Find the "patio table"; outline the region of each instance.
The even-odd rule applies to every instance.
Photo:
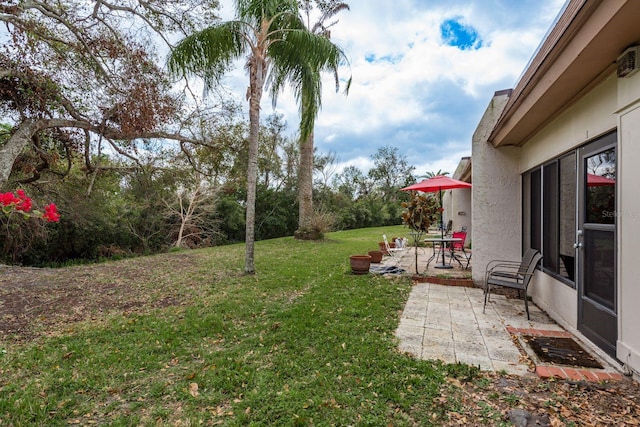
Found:
[[[441,252],[442,254],[442,264],[436,264],[433,268],[446,269],[450,269],[454,267],[450,264],[452,263],[446,264],[445,261],[445,243],[462,243],[463,239],[459,238],[447,237],[439,237],[435,238],[425,238],[423,241],[426,243],[431,243],[433,247],[433,253],[427,261],[426,269],[434,258],[437,262]],[[436,254],[436,244],[440,244]],[[456,259],[459,263],[461,262]]]

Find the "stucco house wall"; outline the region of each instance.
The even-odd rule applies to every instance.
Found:
[[[492,129],[501,114],[508,99],[509,91],[502,91],[495,94],[477,127],[472,138],[472,158],[474,163],[482,166],[472,168],[472,186],[473,195],[471,201],[472,221],[473,227],[471,235],[473,258],[472,278],[475,284],[482,286],[486,266],[491,259],[518,259],[521,252],[521,180],[519,174],[519,162],[520,148],[510,147],[495,149],[487,140]]]
[[[617,127],[617,118],[615,112],[617,108],[617,76],[612,75],[586,95],[573,106],[558,117],[522,147],[519,175],[530,169],[581,145],[598,136],[613,130]],[[533,281],[528,291],[535,303],[566,328],[577,334],[578,312],[578,298],[576,289],[566,285],[551,276],[544,274],[538,274],[535,281]]]
[[[618,280],[619,284],[618,307],[620,315],[618,327],[617,358],[628,366],[640,372],[640,311],[638,307],[640,300],[640,281],[638,277],[638,265],[640,246],[640,197],[639,193],[640,173],[640,72],[630,78],[620,82],[618,86],[620,104],[625,104],[619,111],[618,181],[619,179],[617,215],[618,229]]]
[[[522,147],[522,153],[520,171],[524,172],[546,161],[585,143],[616,128],[617,124],[617,117],[615,113],[618,108],[617,101],[617,77],[613,74],[579,100],[570,108],[555,119]]]
[[[467,248],[471,247],[472,219],[472,209],[471,202],[472,192],[470,188],[462,188],[460,189],[447,190],[444,194],[443,198],[444,214],[446,218],[452,220],[452,231],[458,231],[465,230],[467,234],[465,245]],[[464,182],[471,182],[471,157],[463,157],[451,177]]]
[[[451,216],[453,220],[453,231],[458,231],[464,229],[469,233],[471,232],[471,189],[467,188],[462,189],[457,189],[449,191],[452,202],[451,205]],[[470,240],[470,233],[467,242],[467,247]]]
[[[451,192],[448,190],[442,192],[442,196],[443,218],[443,224],[446,229],[449,220],[455,220],[452,216],[453,202],[451,195]],[[454,229],[452,224],[452,230]]]
[[[521,175],[526,171],[614,129],[619,128],[618,179],[618,310],[619,334],[617,359],[636,371],[640,370],[640,335],[636,326],[640,324],[640,312],[637,308],[640,297],[636,268],[640,238],[640,199],[637,187],[640,180],[640,72],[630,78],[622,81],[613,74],[560,115],[523,146],[496,148],[486,142],[484,128],[490,124],[499,108],[500,98],[492,100],[474,136],[472,148],[474,164],[473,173],[473,221],[474,261],[473,278],[476,283],[482,282],[486,264],[493,259],[518,259],[521,253],[522,216]],[[578,295],[575,289],[544,273],[537,272],[529,290],[535,303],[566,328],[577,334]],[[631,79],[636,83],[630,88]]]

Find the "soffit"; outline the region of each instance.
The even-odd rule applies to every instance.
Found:
[[[457,167],[452,176],[453,178],[464,182],[471,183],[471,175],[472,161],[471,157],[462,157]]]
[[[616,59],[626,48],[640,42],[640,0],[571,0],[543,43],[515,88],[500,118],[489,137],[494,146],[523,145],[545,125],[614,71]]]

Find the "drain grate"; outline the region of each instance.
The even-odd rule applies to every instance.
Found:
[[[594,368],[603,369],[603,366],[574,340],[570,338],[550,337],[525,335],[521,337],[529,346],[540,360],[545,363],[567,365],[575,367]]]

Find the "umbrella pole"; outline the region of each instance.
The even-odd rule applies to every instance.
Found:
[[[440,186],[439,193],[440,208],[441,230],[441,238],[444,239],[444,233],[443,212],[442,191],[441,187]],[[442,256],[442,266],[445,266],[445,244],[443,240],[441,244]]]
[[[440,210],[441,230],[441,238],[444,238],[444,232],[443,213],[443,208],[442,195],[442,191],[440,188],[439,193]]]

